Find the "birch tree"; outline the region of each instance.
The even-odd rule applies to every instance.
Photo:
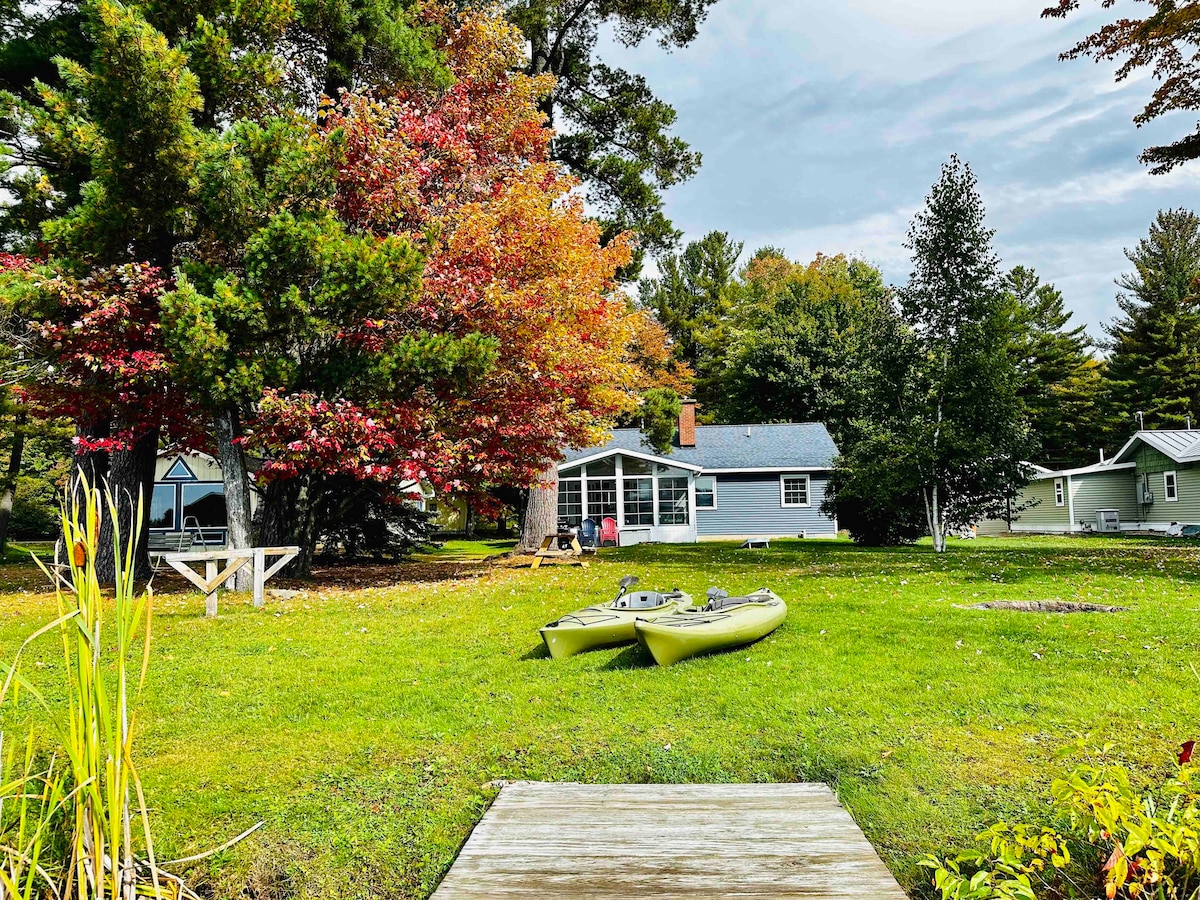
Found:
[[[1026,479],[1024,460],[1031,446],[1018,389],[1018,374],[1009,347],[1014,326],[975,177],[965,163],[952,156],[911,226],[905,246],[912,252],[913,268],[908,284],[899,291],[895,333],[869,368],[871,405],[865,419],[851,430],[858,435],[840,461],[833,486],[837,501],[856,505],[878,521],[860,524],[861,532],[892,543],[916,536],[903,525],[923,520],[936,552],[943,552],[950,532],[1003,512],[1006,501]]]
[[[915,466],[927,526],[936,551],[944,552],[948,533],[996,512],[1023,477],[1023,457],[1030,443],[1019,397],[1017,371],[1007,348],[1011,324],[1001,280],[1000,263],[991,243],[995,233],[986,227],[984,206],[971,168],[955,156],[943,166],[941,176],[912,222],[905,245],[912,253],[913,272],[899,296],[901,314],[912,333],[912,356],[899,403],[902,464]]]

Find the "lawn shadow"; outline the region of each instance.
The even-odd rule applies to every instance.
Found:
[[[598,668],[603,671],[612,671],[650,668],[656,665],[652,655],[639,644],[635,643],[623,650],[606,663]]]
[[[521,656],[519,660],[528,661],[546,659],[550,658],[550,653],[544,642],[540,642]]]

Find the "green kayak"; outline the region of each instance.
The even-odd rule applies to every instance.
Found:
[[[703,607],[689,609],[674,615],[655,617],[642,614],[635,623],[636,638],[652,655],[659,665],[666,666],[697,655],[731,648],[758,640],[776,629],[786,617],[787,605],[782,599],[765,587],[751,594],[739,597],[731,597],[716,589],[709,591],[709,603]]]
[[[651,591],[627,592],[639,580],[631,575],[621,579],[619,594],[610,603],[587,607],[564,616],[540,629],[540,633],[553,659],[563,659],[588,650],[634,642],[637,638],[634,623],[639,616],[665,616],[689,607],[693,601],[690,596],[676,589],[666,593]]]

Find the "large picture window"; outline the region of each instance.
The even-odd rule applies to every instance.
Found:
[[[227,517],[223,483],[194,483],[182,485],[182,525],[189,528],[194,524],[202,528],[224,528],[227,524]]]
[[[783,475],[780,480],[781,488],[781,505],[785,507],[805,507],[809,505],[809,479],[807,475]]]
[[[598,523],[607,517],[615,519],[617,515],[617,484],[616,479],[594,479],[589,475],[587,486],[587,516]]]
[[[172,484],[156,484],[151,495],[150,523],[149,527],[159,529],[173,529],[177,528],[176,517],[176,486]]]
[[[654,520],[653,505],[653,478],[625,478],[623,486],[624,525],[653,525]]]
[[[559,484],[558,507],[558,518],[565,521],[569,527],[580,526],[582,519],[582,489],[580,480],[560,480]]]
[[[685,525],[689,524],[688,503],[688,479],[684,477],[660,477],[658,482],[659,500],[659,525]]]

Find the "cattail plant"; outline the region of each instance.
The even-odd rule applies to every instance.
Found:
[[[0,823],[5,870],[0,897],[26,900],[50,896],[64,900],[132,900],[136,897],[181,898],[194,897],[179,877],[164,871],[155,858],[144,795],[133,756],[138,699],[146,680],[151,642],[151,587],[138,592],[133,577],[137,534],[123,546],[116,527],[112,528],[116,557],[115,591],[111,601],[102,594],[95,564],[103,515],[119,522],[116,500],[82,480],[61,513],[67,559],[51,568],[37,561],[56,587],[58,617],[23,643],[0,688],[0,710],[16,701],[18,691],[25,691],[37,700],[57,729],[61,768],[53,761],[41,768],[35,763],[34,736],[29,738],[22,775],[2,777]],[[20,656],[32,640],[56,630],[61,638],[65,679],[65,703],[50,704],[19,671]],[[132,523],[142,521],[140,499]]]

